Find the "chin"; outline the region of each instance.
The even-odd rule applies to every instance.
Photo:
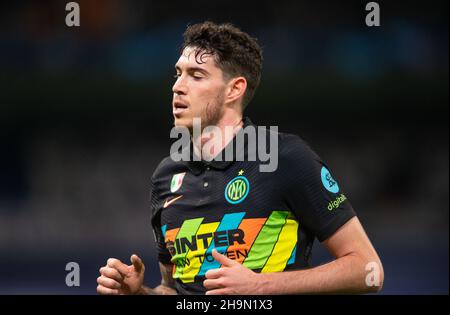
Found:
[[[177,127],[185,127],[189,129],[192,129],[192,119],[186,118],[180,118],[174,117],[174,126]]]

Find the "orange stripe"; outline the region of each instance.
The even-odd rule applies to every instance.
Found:
[[[240,254],[245,254],[249,252],[251,247],[263,225],[264,225],[267,219],[265,218],[254,218],[252,219],[244,219],[239,226],[238,229],[241,229],[244,233],[244,244],[240,244],[235,241],[234,244],[229,246],[227,250],[230,253],[228,257],[242,263],[246,257]],[[236,252],[239,251],[240,253]]]
[[[166,242],[170,241],[175,242],[175,239],[180,228],[174,228],[176,229],[172,229],[168,231],[166,231],[166,233],[165,242]]]
[[[176,237],[180,228],[176,228],[168,231],[166,231],[166,235],[165,240],[166,243],[170,241],[173,242],[175,242]],[[177,265],[173,264],[172,271],[172,275],[174,275],[176,271],[176,266]]]

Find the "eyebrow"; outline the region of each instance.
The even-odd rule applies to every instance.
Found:
[[[202,68],[198,67],[189,67],[189,66],[185,69],[186,71],[186,72],[190,73],[198,71],[206,75],[211,74],[208,71]],[[179,71],[183,71],[182,70],[178,65],[175,65],[175,69]]]

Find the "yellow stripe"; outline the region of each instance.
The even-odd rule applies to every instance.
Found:
[[[197,242],[198,246],[196,251],[189,251],[186,258],[189,258],[190,264],[189,266],[186,265],[180,278],[183,283],[189,283],[194,282],[195,277],[199,271],[201,267],[202,263],[200,262],[200,258],[201,258],[203,262],[204,256],[203,256],[208,248],[208,246],[205,248],[203,239],[199,239]],[[214,222],[212,223],[202,224],[198,230],[196,235],[199,235],[208,233],[212,233],[216,231],[220,223],[221,222]],[[212,242],[212,236],[207,239],[208,241],[208,245]],[[202,255],[202,257],[196,257],[194,256]]]
[[[281,231],[277,242],[273,250],[271,255],[268,260],[261,272],[265,273],[272,272],[279,272],[284,270],[288,261],[297,242],[298,222],[294,219],[290,217],[286,221],[286,222]]]

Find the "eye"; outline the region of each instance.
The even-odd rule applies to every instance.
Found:
[[[177,73],[173,75],[173,78],[176,79],[181,75],[178,73]]]

